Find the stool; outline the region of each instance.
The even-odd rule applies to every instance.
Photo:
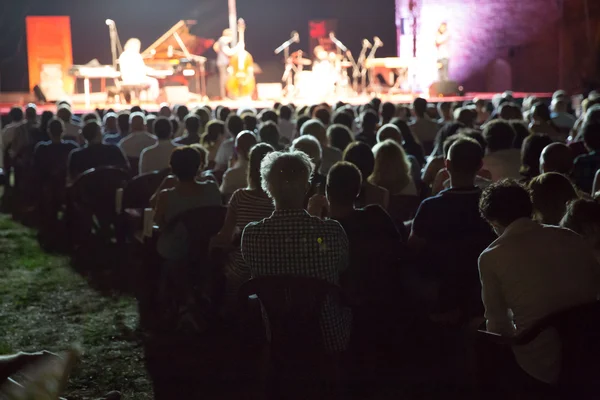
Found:
[[[150,84],[123,84],[123,82],[120,86],[121,90],[120,91],[123,95],[127,103],[131,105],[132,96],[132,92],[136,99],[140,102],[140,96],[141,92],[150,88]]]

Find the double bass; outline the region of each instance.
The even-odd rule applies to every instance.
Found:
[[[238,29],[239,35],[237,49],[236,53],[230,58],[230,66],[231,72],[227,84],[227,89],[230,96],[234,98],[246,97],[254,94],[256,84],[253,70],[254,60],[250,53],[245,50],[245,29],[246,27],[244,19],[239,19],[238,24]]]

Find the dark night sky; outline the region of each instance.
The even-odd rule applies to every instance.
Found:
[[[19,0],[0,0],[5,16],[11,15],[12,25],[4,23],[0,17],[0,41],[0,56],[2,61],[2,90],[23,90],[27,87],[26,58],[25,46],[11,45],[21,40],[25,43],[24,22],[19,16],[22,12],[31,15],[69,15],[71,19],[74,63],[85,63],[96,57],[103,63],[110,63],[110,50],[108,30],[104,22],[108,18],[115,20],[123,43],[130,37],[140,37],[144,49],[181,19],[197,19],[199,23],[194,34],[215,39],[227,24],[227,0]],[[386,43],[377,56],[394,56],[395,52],[394,0],[238,0],[238,16],[245,18],[247,25],[247,48],[259,63],[274,61],[273,49],[287,39],[292,29],[300,32],[302,42],[298,48],[308,49],[308,21],[312,19],[338,18],[337,36],[355,52],[360,51],[360,40],[364,37],[372,39],[376,34]]]

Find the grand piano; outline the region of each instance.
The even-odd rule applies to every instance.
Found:
[[[152,69],[147,75],[163,80],[162,85],[180,84],[186,86],[191,86],[190,90],[205,96],[206,87],[205,83],[206,71],[205,66],[207,59],[200,55],[213,46],[214,40],[200,38],[190,33],[190,27],[196,24],[196,21],[182,19],[150,46],[141,53],[147,66]]]
[[[162,86],[188,86],[190,91],[200,94],[203,98],[206,94],[206,70],[205,66],[207,59],[201,55],[215,43],[212,39],[203,39],[191,34],[190,29],[197,21],[183,20],[176,24],[150,46],[141,53],[149,69],[148,75],[158,79]],[[105,92],[105,79],[118,79],[120,75],[119,71],[108,65],[101,65],[96,59],[85,65],[73,65],[69,72],[71,76],[84,79],[84,92],[86,96],[86,105],[90,104],[90,79],[102,79],[101,91]]]

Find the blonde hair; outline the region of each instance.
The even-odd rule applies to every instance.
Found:
[[[387,189],[392,195],[400,193],[403,190],[411,183],[412,179],[410,173],[410,163],[404,150],[401,146],[391,139],[387,139],[379,143],[373,147],[373,152],[375,159],[374,169],[368,181],[373,184]]]

